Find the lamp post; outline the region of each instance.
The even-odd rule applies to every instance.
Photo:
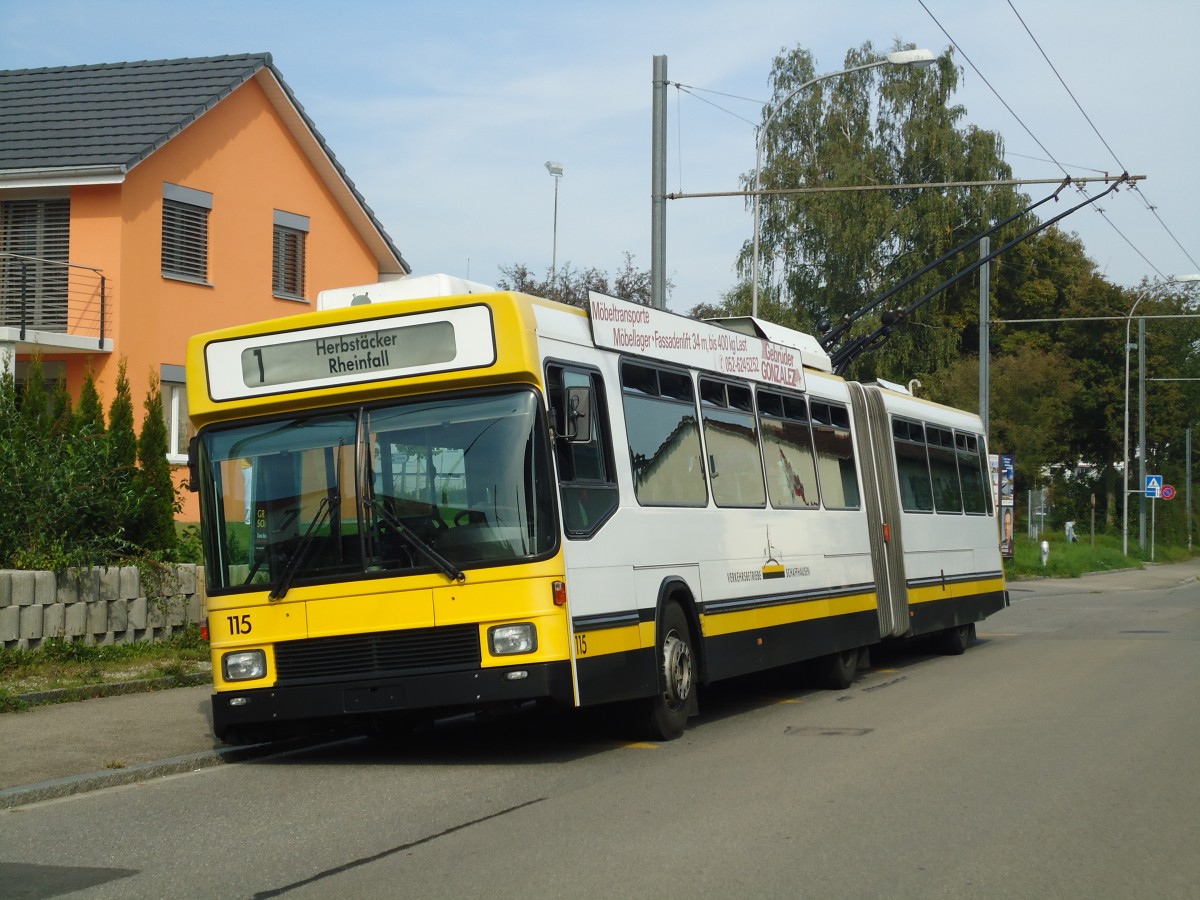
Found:
[[[766,130],[782,107],[800,92],[820,82],[856,72],[888,65],[902,65],[918,67],[926,67],[935,62],[936,56],[927,49],[893,51],[880,59],[861,65],[815,77],[794,89],[772,108],[763,124],[759,127],[756,139],[756,160],[753,202],[752,299],[752,315],[757,317],[758,301],[760,224],[761,161]]]
[[[551,284],[555,280],[556,272],[557,215],[559,181],[563,174],[563,166],[561,162],[553,161],[548,161],[544,164],[546,169],[554,178],[554,210],[552,240],[552,255]]]
[[[1124,398],[1123,457],[1123,500],[1122,505],[1123,527],[1123,554],[1128,555],[1128,501],[1130,493],[1129,484],[1129,436],[1130,416],[1129,403],[1130,381],[1130,333],[1132,317],[1138,305],[1149,296],[1152,290],[1178,283],[1188,283],[1200,281],[1200,272],[1169,279],[1157,285],[1151,285],[1141,292],[1131,307],[1126,319],[1125,346]],[[1139,367],[1140,383],[1144,383],[1144,361],[1140,358]],[[1145,456],[1144,447],[1140,447],[1143,461]],[[1144,443],[1144,438],[1140,438],[1140,443]]]

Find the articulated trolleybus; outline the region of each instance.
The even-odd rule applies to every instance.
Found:
[[[946,653],[961,653],[974,636],[975,623],[1007,604],[984,438],[979,417],[914,398],[898,385],[853,383],[832,374],[829,358],[812,337],[748,318],[702,322],[596,294],[588,311],[434,275],[441,296],[420,296],[423,278],[326,293],[319,311],[196,336],[187,350],[193,485],[200,493],[214,677],[213,715],[216,734],[228,742],[256,741],[330,725],[387,731],[418,717],[544,700],[571,706],[625,703],[652,739],[674,739],[696,711],[699,685],[753,671],[804,662],[832,687],[847,687],[872,644],[930,634]]]

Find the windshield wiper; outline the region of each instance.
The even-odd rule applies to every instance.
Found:
[[[268,596],[271,601],[280,600],[286,595],[304,557],[312,542],[316,529],[329,519],[335,504],[340,505],[340,496],[335,495],[331,498],[328,494],[319,503],[316,515],[297,543],[295,551],[286,564],[277,583]]]
[[[387,507],[377,499],[366,500],[364,505],[369,507],[385,522],[392,527],[406,539],[414,549],[431,562],[451,580],[460,583],[465,582],[466,578],[465,573],[436,551]]]

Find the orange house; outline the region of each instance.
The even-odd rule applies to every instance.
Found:
[[[269,53],[200,58],[0,71],[0,361],[21,383],[32,355],[39,352],[48,377],[62,379],[75,397],[90,367],[107,411],[121,359],[125,359],[137,418],[152,375],[160,379],[173,463],[184,464],[189,433],[184,379],[185,343],[193,333],[310,310],[321,289],[401,278],[411,270],[273,64]],[[197,519],[193,497],[185,493],[184,521]]]

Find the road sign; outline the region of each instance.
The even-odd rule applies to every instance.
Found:
[[[1166,500],[1172,500],[1176,494],[1176,491],[1174,487],[1170,485],[1163,485],[1161,489],[1161,499]]]
[[[1161,495],[1163,480],[1161,475],[1147,475],[1145,479],[1144,496],[1150,498],[1156,498]]]

